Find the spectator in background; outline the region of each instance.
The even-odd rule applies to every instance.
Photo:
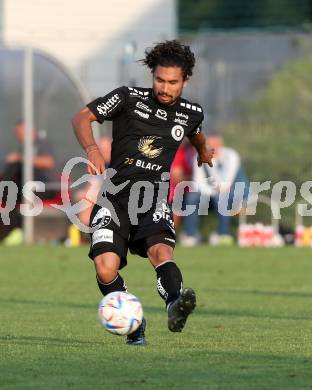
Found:
[[[184,218],[184,232],[181,236],[181,244],[187,246],[193,246],[200,242],[200,236],[199,227],[200,217],[198,213],[198,207],[201,195],[207,199],[207,208],[213,208],[217,214],[218,222],[218,230],[210,235],[210,243],[213,245],[229,245],[233,243],[233,238],[230,233],[231,215],[223,215],[218,206],[221,194],[228,194],[228,198],[225,197],[228,204],[222,209],[231,209],[233,206],[234,191],[235,183],[243,182],[245,185],[241,198],[246,199],[249,191],[249,184],[241,163],[239,154],[233,149],[224,146],[222,137],[218,134],[210,134],[207,138],[207,142],[210,147],[215,149],[214,162],[214,167],[212,168],[205,164],[200,167],[194,162],[193,181],[197,184],[198,192],[188,192],[186,196],[186,202],[189,206],[191,204],[197,206],[195,212]],[[233,216],[241,211],[234,208]]]
[[[6,157],[4,170],[0,176],[2,181],[11,181],[15,182],[18,188],[17,204],[21,203],[22,199],[23,173],[23,149],[25,133],[25,126],[24,122],[20,121],[15,124],[14,133],[19,145],[16,150],[9,153]],[[47,184],[55,181],[54,171],[55,165],[55,159],[53,155],[52,150],[46,139],[40,137],[35,127],[32,132],[32,138],[34,146],[33,166],[34,168],[34,180],[43,182]],[[20,216],[18,210],[15,210],[11,222],[10,226],[0,225],[0,240],[7,245],[15,245],[20,244],[23,240],[22,230],[21,229],[22,221]],[[42,199],[52,198],[55,194],[55,191],[51,190],[47,190],[46,192],[38,194]],[[6,201],[7,194],[4,194],[1,203],[7,202]]]
[[[170,184],[170,191],[169,202],[171,203],[173,200],[175,188],[177,184],[183,181],[187,181],[192,180],[193,168],[193,163],[196,153],[194,147],[190,143],[186,137],[185,139],[178,149],[175,158],[171,167]],[[173,214],[176,230],[181,223],[182,217],[176,215],[173,208]]]

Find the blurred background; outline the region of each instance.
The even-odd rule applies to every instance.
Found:
[[[151,74],[135,61],[142,58],[145,48],[165,39],[177,38],[192,47],[197,59],[194,75],[185,92],[185,97],[197,101],[205,108],[206,116],[204,129],[205,133],[216,132],[222,135],[225,143],[239,153],[249,180],[271,181],[290,180],[297,185],[297,203],[301,198],[298,190],[304,181],[311,180],[312,70],[312,0],[306,0],[137,0],[93,1],[89,3],[70,0],[66,1],[30,0],[26,2],[15,0],[0,0],[0,171],[4,170],[8,153],[16,150],[17,142],[14,130],[16,123],[24,120],[27,79],[26,52],[32,57],[33,125],[40,140],[49,144],[54,155],[56,176],[70,157],[83,155],[71,129],[71,118],[85,103],[121,85],[151,86]],[[281,224],[286,232],[294,233],[296,224],[296,204],[283,210]],[[271,210],[266,206],[259,209],[255,218],[267,224],[271,224]],[[110,128],[105,124],[94,129],[98,135],[109,134]],[[203,228],[206,235],[212,227],[206,222]]]

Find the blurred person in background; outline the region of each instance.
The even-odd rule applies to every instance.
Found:
[[[196,210],[191,214],[184,218],[184,230],[180,237],[181,244],[185,246],[193,246],[197,244],[201,241],[200,228],[199,230],[200,220],[200,216],[198,212],[198,206],[200,201],[200,197],[203,196],[207,205],[207,209],[210,208],[216,212],[218,223],[217,231],[212,233],[209,240],[211,245],[229,245],[233,244],[233,238],[231,234],[231,218],[242,210],[234,210],[231,215],[223,215],[218,206],[221,194],[228,194],[228,203],[226,209],[232,208],[233,203],[235,183],[241,182],[245,184],[242,196],[243,200],[247,198],[249,191],[249,182],[242,166],[240,156],[236,150],[224,146],[222,137],[218,133],[214,133],[207,136],[207,145],[215,150],[214,159],[214,167],[209,167],[206,163],[199,167],[194,163],[193,180],[196,185],[196,192],[188,192],[186,195],[186,203],[189,205],[196,205]]]
[[[178,149],[171,167],[170,184],[170,193],[169,202],[172,203],[174,196],[175,188],[180,182],[192,180],[193,170],[193,164],[195,157],[196,153],[194,148],[186,138]],[[173,208],[173,213],[175,228],[178,229],[182,222],[182,217],[176,214]],[[185,188],[185,192],[187,192],[189,188]],[[182,203],[185,204],[185,202]]]
[[[17,206],[11,216],[11,223],[8,227],[1,222],[0,227],[0,239],[4,245],[17,245],[23,242],[22,223],[22,219],[18,210],[18,206],[22,201],[23,173],[23,149],[25,133],[25,123],[19,120],[14,127],[14,134],[18,143],[16,150],[8,153],[5,159],[5,164],[3,172],[0,175],[2,181],[12,181],[16,184],[18,189],[17,200]],[[40,136],[35,127],[32,132],[32,138],[34,151],[33,162],[33,180],[42,182],[48,185],[56,181],[54,169],[55,167],[55,159],[53,155],[52,149],[45,138]],[[44,192],[36,194],[42,199],[47,199],[51,198],[55,195],[56,191],[52,189],[48,189]],[[4,192],[1,203],[6,203],[7,194]]]

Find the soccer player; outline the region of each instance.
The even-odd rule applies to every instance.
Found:
[[[203,120],[203,110],[200,105],[192,103],[181,97],[182,92],[187,83],[195,64],[195,58],[189,47],[174,40],[157,44],[152,48],[146,49],[142,63],[151,70],[153,77],[152,88],[135,88],[123,86],[114,90],[103,97],[99,97],[80,110],[73,118],[73,126],[77,139],[85,151],[90,162],[88,169],[91,174],[104,173],[105,161],[97,146],[92,133],[91,123],[95,121],[102,123],[105,119],[113,122],[111,166],[118,172],[110,179],[116,186],[128,180],[129,182],[117,195],[105,194],[118,217],[120,225],[116,224],[112,217],[112,211],[106,207],[95,205],[90,218],[90,225],[94,230],[89,255],[94,261],[98,286],[103,295],[116,291],[126,291],[126,284],[118,271],[127,264],[127,254],[128,250],[143,257],[147,257],[156,271],[158,292],[166,304],[168,315],[168,329],[173,332],[181,332],[189,315],[197,305],[194,289],[183,288],[181,272],[174,260],[175,234],[172,211],[165,198],[160,205],[156,198],[163,179],[162,173],[170,171],[170,167],[178,147],[186,135],[198,153],[198,164],[207,163],[212,166],[213,150],[206,147],[205,137],[201,131],[201,124]],[[137,224],[132,223],[129,217],[128,204],[132,185],[142,180],[147,180],[153,185],[154,193],[153,204],[150,210],[139,215]],[[145,345],[145,323],[144,319],[137,331],[127,336],[127,345]]]

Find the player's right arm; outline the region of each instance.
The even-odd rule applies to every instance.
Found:
[[[75,114],[72,120],[72,123],[75,134],[78,141],[87,154],[87,157],[91,164],[88,167],[88,173],[95,175],[104,173],[105,167],[105,161],[95,141],[91,125],[92,122],[97,121],[97,118],[94,114],[88,107],[85,107]]]
[[[84,108],[74,115],[72,122],[73,126],[77,138],[80,144],[86,152],[89,160],[95,167],[88,166],[88,172],[92,174],[102,174],[105,169],[105,161],[94,139],[91,124],[92,122],[96,121],[101,124],[106,120],[113,120],[118,117],[122,113],[125,106],[128,92],[129,91],[127,87],[121,87],[112,91],[106,95],[98,98],[92,101]]]

